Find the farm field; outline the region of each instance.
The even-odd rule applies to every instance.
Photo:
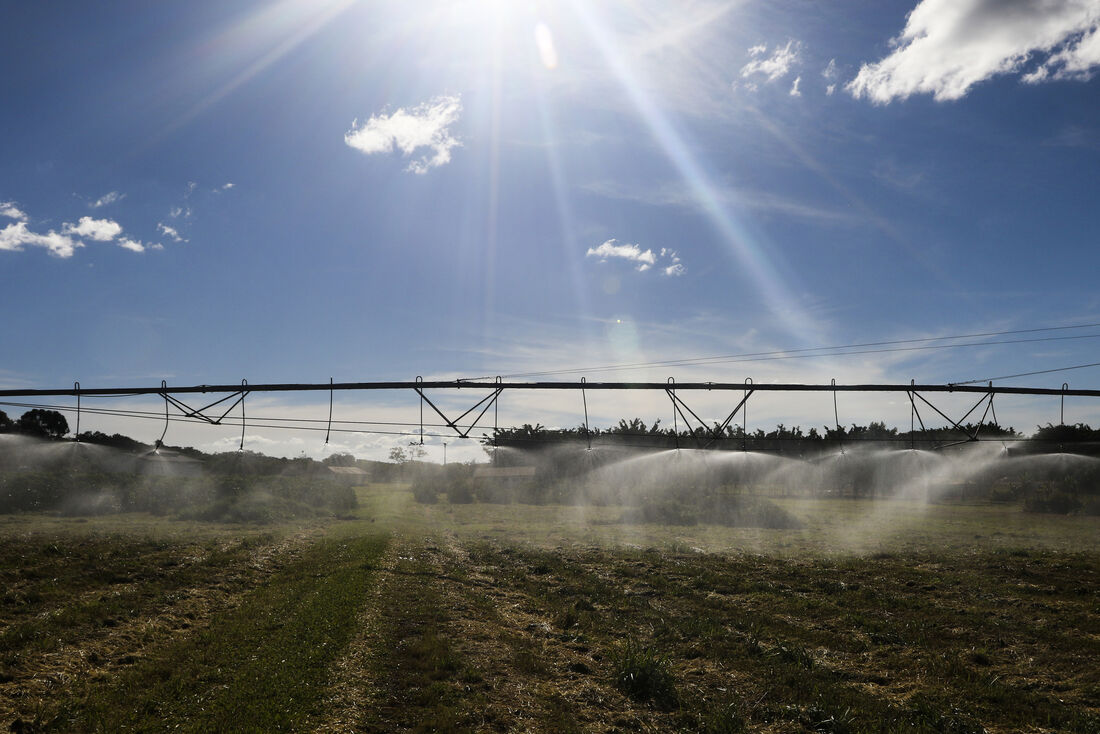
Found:
[[[928,505],[848,500],[775,500],[805,525],[795,530],[621,524],[622,508],[415,503],[406,485],[366,486],[353,519],[268,526],[196,524],[136,514],[75,520],[25,515],[0,517],[0,731],[279,731],[1100,732],[1100,526],[1096,518],[1022,513],[1018,506]]]

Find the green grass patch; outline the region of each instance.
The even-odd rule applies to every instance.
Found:
[[[272,731],[303,728],[312,716],[320,715],[331,662],[339,656],[355,630],[357,613],[373,580],[373,563],[382,553],[388,540],[378,535],[342,540],[325,540],[311,547],[298,559],[248,594],[239,607],[213,620],[209,627],[143,660],[109,688],[92,688],[50,723],[56,731],[145,731],[178,726],[184,731]]]

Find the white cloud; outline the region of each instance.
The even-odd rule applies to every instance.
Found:
[[[651,249],[642,250],[637,244],[618,244],[616,239],[610,239],[595,248],[589,248],[586,253],[586,257],[598,257],[603,262],[610,258],[618,258],[627,260],[637,263],[637,271],[646,271],[656,263],[656,256]]]
[[[419,149],[428,148],[428,152],[409,164],[407,171],[422,175],[432,168],[447,164],[451,159],[451,149],[462,145],[447,128],[458,120],[462,108],[459,96],[441,96],[410,109],[400,108],[391,114],[374,115],[360,126],[358,120],[353,121],[352,128],[345,135],[345,144],[365,154],[387,153],[397,149],[407,156],[413,156]]]
[[[1091,31],[1081,36],[1078,40],[1068,43],[1060,50],[1049,57],[1039,68],[1023,77],[1023,82],[1036,83],[1047,80],[1070,80],[1087,81],[1092,77],[1100,63],[1100,25],[1094,25]]]
[[[115,191],[111,191],[88,205],[91,209],[97,209],[112,204],[125,198],[126,195]]]
[[[793,97],[801,97],[802,94],[799,88],[801,81],[801,75],[795,79],[789,92],[789,95]]]
[[[124,249],[139,253],[144,252],[146,248],[144,244],[139,241],[124,237],[119,239],[117,244]]]
[[[835,93],[836,87],[836,81],[839,75],[839,70],[837,65],[835,59],[830,59],[829,63],[821,73],[822,77],[828,82],[826,86],[826,95],[831,96]]]
[[[853,96],[884,104],[916,94],[932,94],[937,101],[959,100],[976,84],[1000,74],[1021,73],[1030,61],[1046,55],[1037,67],[1021,78],[1030,84],[1050,79],[1089,79],[1100,64],[1100,0],[921,0],[909,15],[901,35],[892,40],[895,50],[877,63],[865,64],[846,88]]]
[[[660,252],[661,258],[666,258],[670,261],[670,265],[664,267],[662,271],[665,276],[672,277],[677,277],[683,275],[686,271],[677,252],[663,247]]]
[[[9,225],[0,231],[0,251],[21,251],[24,245],[44,247],[53,255],[60,258],[68,258],[72,256],[76,248],[84,246],[82,242],[76,240],[64,233],[58,233],[52,230],[44,235],[29,231],[25,222],[21,221]]]
[[[81,217],[77,226],[67,222],[63,229],[63,234],[74,235],[102,242],[114,240],[122,231],[122,227],[116,221],[104,219],[99,220],[87,216]]]
[[[800,42],[791,40],[783,47],[776,47],[770,56],[761,58],[766,51],[766,47],[762,44],[749,49],[749,54],[755,58],[743,66],[739,75],[746,80],[756,76],[763,76],[765,82],[775,82],[788,74],[794,65],[798,63],[801,46]]]
[[[0,202],[0,216],[21,221],[26,221],[27,215],[18,208],[14,202]]]
[[[222,186],[222,190],[227,190],[231,189],[235,187],[235,184],[231,182],[227,182]]]
[[[184,241],[177,229],[163,223],[158,223],[157,228],[160,233],[178,243]]]
[[[619,244],[616,239],[610,239],[598,246],[587,250],[586,256],[599,258],[602,263],[612,258],[623,259],[636,264],[636,270],[643,273],[658,265],[658,271],[667,276],[678,276],[686,272],[676,251],[662,247],[656,255],[651,249],[642,249],[638,244]]]

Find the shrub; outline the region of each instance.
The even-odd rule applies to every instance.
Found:
[[[438,502],[438,492],[434,483],[422,481],[417,481],[412,484],[411,490],[415,501],[419,503],[428,504],[434,504]]]
[[[1082,503],[1076,496],[1065,491],[1046,488],[1029,495],[1024,501],[1024,510],[1028,512],[1062,514],[1071,514],[1081,509]]]

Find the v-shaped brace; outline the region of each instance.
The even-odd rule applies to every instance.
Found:
[[[907,391],[913,411],[919,422],[923,431],[927,431],[916,405],[916,398],[925,404],[950,423],[957,430],[966,435],[968,439],[938,445],[934,448],[940,449],[980,440],[979,434],[984,425],[986,418],[992,410],[995,422],[995,411],[993,407],[994,392],[992,390],[984,395],[957,421],[951,418],[915,390]],[[985,402],[985,409],[979,422],[972,432],[960,425],[968,418]]]
[[[422,400],[422,404],[426,402],[443,420],[448,427],[455,431],[457,435],[463,438],[468,438],[469,434],[477,425],[480,420],[490,408],[496,405],[498,397],[503,391],[503,387],[496,387],[487,395],[452,421],[438,406],[429,399],[422,388],[418,385],[414,389]],[[480,407],[480,412],[470,425],[464,429],[458,424]],[[423,409],[421,409],[421,443],[423,443]]]

